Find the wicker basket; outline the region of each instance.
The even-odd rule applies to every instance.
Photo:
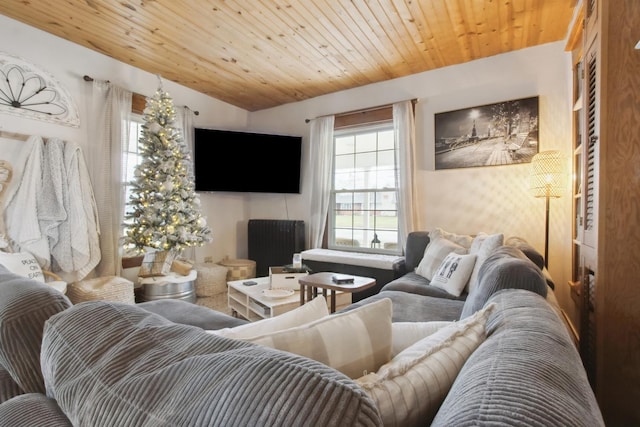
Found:
[[[244,259],[225,259],[221,261],[220,260],[219,264],[228,268],[227,281],[242,280],[244,279],[255,278],[256,270],[256,262],[252,260]]]

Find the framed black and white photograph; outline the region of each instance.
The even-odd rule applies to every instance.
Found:
[[[539,143],[538,137],[539,133],[538,96],[536,96],[435,114],[435,170],[528,163],[538,151]]]

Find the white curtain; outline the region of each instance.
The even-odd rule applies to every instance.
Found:
[[[184,106],[177,109],[175,128],[180,131],[189,154],[191,160],[190,164],[192,168],[191,171],[193,174],[193,167],[194,135],[194,113],[188,106]]]
[[[194,166],[194,113],[188,106],[184,106],[177,109],[175,128],[180,131],[185,145],[190,158],[190,168],[189,172],[193,180]],[[196,258],[196,247],[189,247],[183,251],[182,256],[188,259],[195,260]]]
[[[123,184],[122,158],[123,146],[128,142],[129,136],[132,92],[103,81],[94,81],[89,89],[88,104],[88,133],[83,151],[87,154],[87,162],[95,196],[99,220],[101,260],[96,269],[97,276],[120,275],[122,269],[121,262],[122,254],[120,237],[123,218],[123,210],[125,199]]]
[[[415,141],[415,123],[413,107],[411,101],[405,101],[393,104],[393,120],[395,137],[398,144],[398,150],[397,165],[399,189],[398,193],[399,219],[400,247],[404,249],[408,233],[417,229],[417,222],[419,217],[417,211],[418,203],[416,190]]]
[[[310,174],[312,181],[311,195],[310,238],[311,248],[318,248],[322,247],[322,243],[328,211],[332,178],[332,168],[334,148],[333,140],[334,116],[332,115],[318,118],[311,120],[310,133],[310,163],[312,167],[312,173]]]

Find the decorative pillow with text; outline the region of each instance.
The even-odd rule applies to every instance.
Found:
[[[33,255],[27,252],[11,253],[0,252],[0,264],[4,265],[8,270],[15,274],[45,283],[45,277],[39,264]]]
[[[431,281],[431,285],[440,288],[457,297],[461,295],[469,280],[475,265],[476,259],[476,254],[459,254],[452,252],[443,260],[439,268],[436,272]]]

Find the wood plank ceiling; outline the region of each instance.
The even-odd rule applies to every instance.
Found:
[[[537,45],[565,39],[577,0],[219,0],[120,0],[1,0],[0,7],[1,14],[89,48],[126,63],[247,110],[255,111],[334,92]]]

